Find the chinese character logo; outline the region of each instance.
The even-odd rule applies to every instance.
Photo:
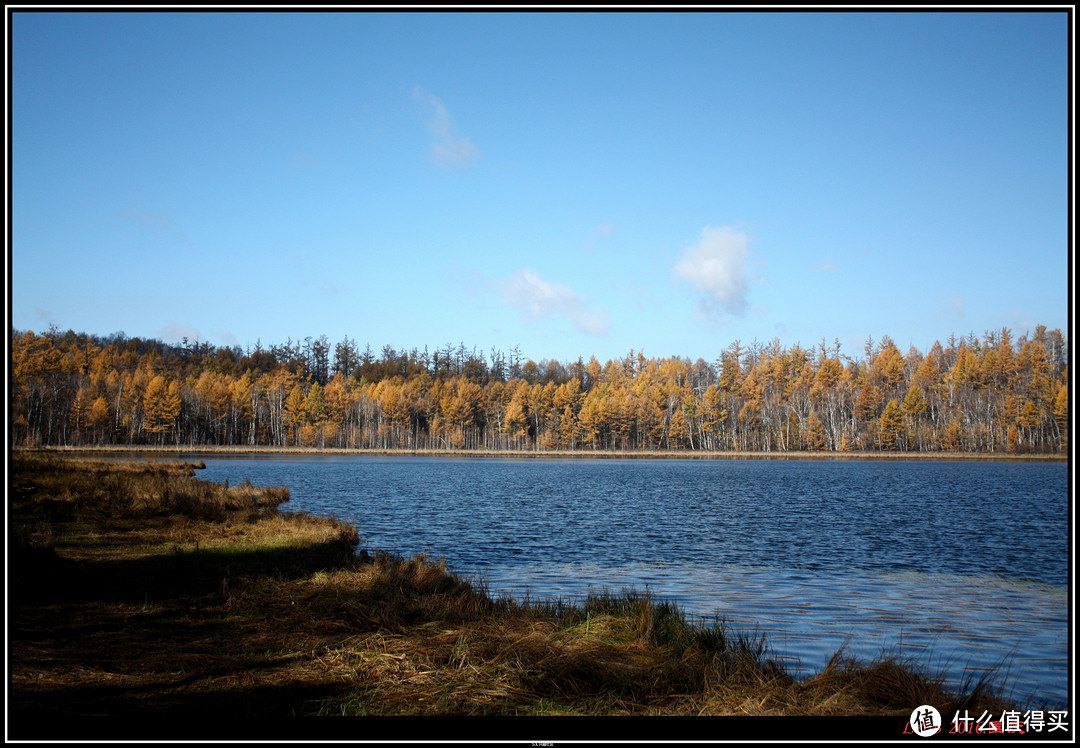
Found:
[[[942,723],[940,714],[937,709],[932,706],[927,705],[923,705],[916,708],[912,713],[910,719],[910,725],[914,733],[923,737],[931,736],[937,734],[941,729]]]

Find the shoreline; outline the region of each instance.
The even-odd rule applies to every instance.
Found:
[[[269,455],[428,457],[509,459],[599,459],[748,460],[841,461],[930,461],[953,462],[995,461],[1036,462],[1069,462],[1069,455],[1053,454],[1033,454],[914,452],[813,452],[799,451],[777,452],[733,451],[670,451],[558,450],[544,451],[522,450],[442,450],[290,447],[219,445],[162,446],[158,445],[105,445],[101,446],[71,446],[11,447],[10,454],[122,454],[217,455],[226,456]]]
[[[527,601],[496,597],[423,555],[403,557],[379,551],[354,555],[359,539],[354,528],[335,519],[277,511],[289,498],[287,491],[190,480],[196,464],[107,462],[93,465],[67,454],[69,460],[21,454],[11,476],[19,562],[12,564],[11,718],[14,733],[40,736],[43,723],[54,739],[82,734],[90,721],[107,731],[115,720],[143,739],[167,721],[198,713],[211,721],[184,722],[185,737],[203,738],[204,725],[224,720],[239,730],[281,716],[495,717],[519,730],[534,730],[536,717],[597,716],[640,738],[643,722],[618,717],[749,716],[778,719],[754,724],[757,737],[803,729],[805,718],[858,718],[850,727],[862,737],[898,735],[914,704],[931,704],[945,715],[965,707],[999,713],[1014,706],[1002,698],[992,672],[951,692],[942,675],[886,654],[865,663],[839,650],[822,672],[798,679],[771,657],[762,635],[688,621],[679,607],[635,592],[593,595],[580,603]],[[148,718],[133,725],[132,712]]]

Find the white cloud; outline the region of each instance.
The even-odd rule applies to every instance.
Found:
[[[748,256],[748,236],[729,227],[718,227],[707,226],[702,230],[700,241],[684,250],[681,258],[672,269],[675,279],[686,281],[697,291],[702,294],[702,312],[709,317],[715,317],[721,310],[730,315],[741,315],[747,311],[747,281],[745,264]]]
[[[158,336],[162,341],[177,344],[181,342],[186,337],[189,343],[206,340],[206,337],[197,329],[191,326],[170,321],[159,330]]]
[[[465,167],[479,156],[479,149],[466,137],[461,137],[455,134],[452,118],[442,101],[422,88],[418,86],[414,90],[414,98],[423,101],[431,107],[432,114],[428,121],[428,128],[434,139],[431,148],[431,155],[437,164],[447,167]]]
[[[608,313],[590,309],[586,298],[562,284],[545,281],[532,269],[525,268],[509,278],[496,283],[503,293],[504,304],[521,309],[526,318],[534,321],[544,319],[552,315],[559,315],[569,320],[581,331],[594,336],[605,336],[610,329],[610,319]]]
[[[601,245],[609,242],[616,232],[616,227],[611,222],[604,222],[597,225],[590,236],[584,241],[584,249],[591,252],[595,250],[599,244]]]
[[[965,316],[965,308],[963,299],[959,295],[948,299],[940,303],[935,311],[934,316],[935,322],[942,323],[951,320],[962,320]]]
[[[235,335],[228,331],[220,331],[215,333],[216,336],[225,346],[232,347],[239,345],[239,342]]]
[[[127,208],[123,214],[124,220],[137,228],[140,234],[146,235],[169,236],[183,244],[189,244],[187,237],[180,231],[176,227],[174,220],[170,216],[154,213],[141,209],[135,209]]]

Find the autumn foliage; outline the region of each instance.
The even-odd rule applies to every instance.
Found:
[[[861,356],[842,355],[839,344],[812,347],[733,342],[711,364],[700,358],[648,358],[632,351],[622,360],[535,361],[494,351],[487,356],[461,346],[401,353],[388,346],[377,356],[347,338],[332,348],[326,337],[250,351],[202,344],[169,345],[158,341],[58,332],[13,332],[11,343],[11,430],[13,445],[214,445],[431,450],[594,450],[849,451],[1059,453],[1068,450],[1067,344],[1060,330],[1040,328],[1015,340],[1008,329],[935,344],[925,354],[912,347],[905,355],[889,337],[867,342]]]

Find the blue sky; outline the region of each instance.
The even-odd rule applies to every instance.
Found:
[[[11,17],[11,325],[20,330],[66,329],[250,347],[318,336],[402,349],[457,345],[562,360],[620,358],[630,350],[713,360],[734,340],[814,344],[839,338],[847,354],[860,354],[868,335],[926,351],[935,340],[1008,326],[1017,336],[1041,324],[1068,332],[1068,16],[1061,13],[234,13],[15,13]]]

